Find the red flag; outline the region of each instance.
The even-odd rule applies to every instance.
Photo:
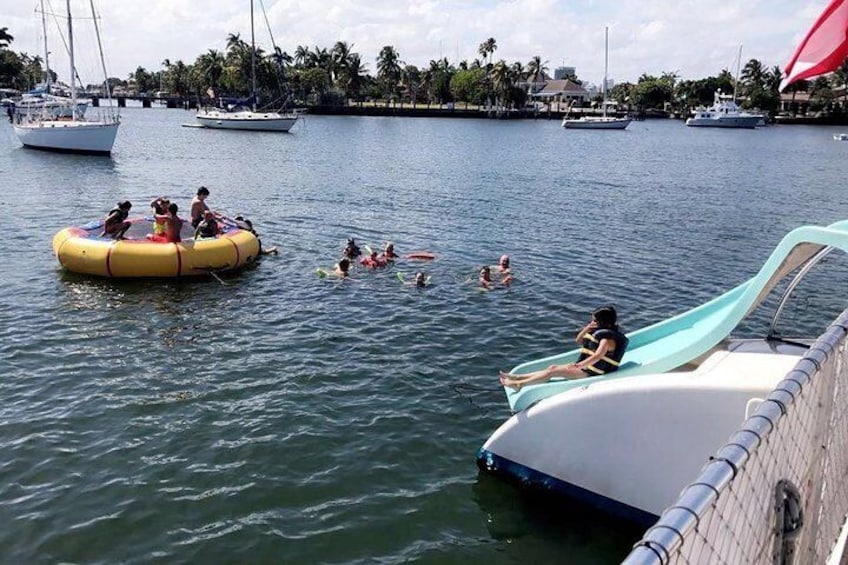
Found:
[[[792,83],[800,80],[812,78],[836,70],[842,63],[848,54],[848,0],[832,0],[812,27],[796,50],[792,58],[785,68],[785,77],[782,81],[780,87],[781,91]]]

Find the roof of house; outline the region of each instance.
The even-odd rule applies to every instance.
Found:
[[[587,93],[587,90],[582,86],[568,79],[562,79],[558,80],[549,80],[541,90],[536,94],[544,94],[573,93]]]

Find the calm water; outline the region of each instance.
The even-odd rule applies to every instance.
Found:
[[[783,234],[797,225],[848,219],[845,189],[847,144],[832,141],[833,129],[784,126],[752,131],[693,130],[674,120],[633,123],[627,132],[563,131],[555,121],[520,122],[310,117],[289,135],[208,131],[179,127],[192,118],[181,110],[127,109],[112,159],[54,155],[21,149],[8,123],[0,125],[0,194],[6,225],[0,303],[0,450],[0,561],[13,562],[515,563],[534,562],[611,563],[623,557],[642,532],[566,503],[544,504],[476,471],[475,451],[509,413],[495,376],[498,369],[564,349],[589,310],[601,302],[615,302],[628,332],[698,304],[753,275]],[[51,236],[64,226],[104,216],[117,200],[130,199],[141,212],[155,195],[167,194],[184,209],[200,184],[210,187],[212,208],[253,218],[265,244],[279,246],[282,253],[239,275],[196,281],[118,282],[62,274],[51,252]],[[316,278],[315,268],[332,266],[347,236],[376,247],[392,239],[399,251],[430,250],[439,255],[431,264],[404,263],[342,283]],[[817,334],[844,304],[840,284],[824,280],[795,318],[802,329]],[[511,290],[480,294],[469,281],[482,264],[492,264],[509,252],[519,279]],[[434,283],[424,291],[401,286],[394,275],[424,268]]]

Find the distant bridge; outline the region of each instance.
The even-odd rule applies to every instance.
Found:
[[[117,106],[121,108],[126,107],[126,100],[141,101],[143,108],[151,108],[154,102],[169,108],[195,109],[199,106],[196,97],[167,96],[169,97],[143,96],[114,95],[112,98],[117,100]],[[90,96],[92,107],[99,107],[101,99],[106,97],[95,95]]]

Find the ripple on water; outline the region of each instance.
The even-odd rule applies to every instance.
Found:
[[[693,307],[752,276],[785,231],[802,223],[829,223],[848,215],[836,188],[842,185],[841,144],[821,143],[816,128],[774,128],[741,138],[699,134],[677,123],[637,122],[622,136],[569,135],[554,122],[526,122],[309,118],[307,127],[288,136],[210,132],[177,127],[189,117],[181,111],[127,110],[113,159],[99,160],[27,152],[10,145],[0,152],[0,168],[15,190],[3,194],[11,243],[2,250],[5,291],[0,299],[0,357],[3,361],[0,414],[0,513],[4,518],[0,539],[8,561],[129,562],[243,562],[356,563],[419,561],[556,562],[566,553],[576,562],[610,562],[622,557],[640,532],[580,509],[549,508],[476,471],[474,452],[508,414],[496,370],[571,348],[574,332],[600,302],[617,305],[627,331]],[[199,184],[211,187],[213,207],[253,218],[266,245],[279,245],[282,254],[225,280],[107,282],[59,272],[49,246],[53,230],[104,214],[116,200],[132,199],[138,208],[163,191],[185,208]],[[433,262],[402,261],[376,273],[356,267],[353,280],[318,279],[315,268],[332,266],[348,236],[377,249],[391,239],[399,251],[435,250]],[[840,276],[814,280],[790,322],[808,332],[838,308],[845,264],[833,262]],[[479,266],[494,264],[503,252],[512,256],[516,285],[485,294],[474,289]],[[433,278],[426,290],[400,285],[397,272],[410,277],[419,269]],[[758,314],[745,332],[763,325],[768,317]]]

